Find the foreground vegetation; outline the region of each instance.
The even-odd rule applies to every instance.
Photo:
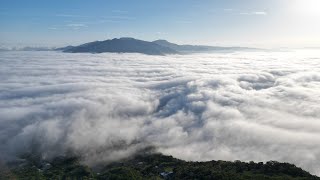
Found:
[[[113,179],[117,180],[124,179],[199,179],[226,180],[240,180],[244,179],[261,180],[313,180],[320,179],[299,168],[294,165],[287,163],[282,163],[271,161],[266,163],[258,162],[260,163],[249,162],[249,163],[237,161],[233,162],[223,161],[195,162],[188,162],[171,157],[159,154],[140,154],[130,159],[122,160],[124,161],[109,164],[99,169],[93,170],[86,166],[80,164],[78,159],[73,157],[59,157],[49,162],[41,161],[37,158],[30,156],[25,157],[26,161],[18,165],[13,166],[9,168],[6,166],[0,166],[0,179],[32,179],[36,180],[49,179],[55,179],[59,180],[66,179],[79,179],[83,180],[90,179]]]

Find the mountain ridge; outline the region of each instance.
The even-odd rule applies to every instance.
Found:
[[[178,52],[170,48],[156,44],[156,43],[140,40],[132,38],[113,38],[115,39],[100,41],[96,41],[83,44],[82,44],[78,46],[70,47],[70,45],[68,49],[63,49],[63,52],[78,53],[88,52],[91,53],[101,53],[105,52],[122,53],[140,53],[150,55],[159,55],[174,54],[178,54]]]
[[[73,53],[102,53],[106,52],[117,53],[140,53],[150,55],[158,55],[179,54],[184,54],[201,52],[224,51],[250,50],[259,50],[255,48],[241,47],[225,47],[217,46],[195,45],[181,45],[173,43],[163,39],[152,41],[146,41],[133,38],[129,37],[123,37],[121,38],[117,38],[100,41],[95,41],[82,44],[78,46],[68,46],[60,48],[56,48],[55,50],[59,50],[64,52]]]

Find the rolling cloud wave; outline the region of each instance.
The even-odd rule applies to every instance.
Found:
[[[199,161],[217,159],[227,160],[260,161],[276,160],[293,163],[319,175],[320,163],[320,53],[298,51],[296,52],[247,52],[224,54],[206,54],[159,56],[150,56],[138,54],[71,54],[55,52],[5,52],[0,54],[0,145],[1,159],[9,160],[27,152],[38,152],[45,158],[49,158],[70,152],[82,156],[83,162],[90,165],[117,160],[149,146],[153,146],[159,151],[182,159]]]

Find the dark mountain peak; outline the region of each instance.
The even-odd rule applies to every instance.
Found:
[[[110,40],[103,40],[106,41],[132,41],[137,40],[137,39],[129,37],[121,37],[119,38],[114,38]]]
[[[156,40],[152,42],[160,45],[167,46],[167,47],[170,46],[180,46],[178,44],[172,43],[166,40],[161,39],[157,40]]]
[[[153,42],[158,43],[171,43],[169,41],[162,39],[157,40],[153,41]]]
[[[123,37],[119,38],[119,40],[137,40],[137,39],[130,37]]]

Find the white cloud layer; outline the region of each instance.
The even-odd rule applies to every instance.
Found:
[[[4,52],[0,54],[0,158],[9,159],[24,152],[39,152],[46,158],[71,152],[82,156],[84,163],[91,164],[115,160],[127,156],[144,147],[153,146],[163,153],[187,160],[225,160],[262,161],[275,160],[293,163],[315,174],[320,174],[320,54],[302,51],[295,52],[247,52],[224,54],[206,54],[159,56],[150,56],[138,54],[71,54],[55,52]]]

